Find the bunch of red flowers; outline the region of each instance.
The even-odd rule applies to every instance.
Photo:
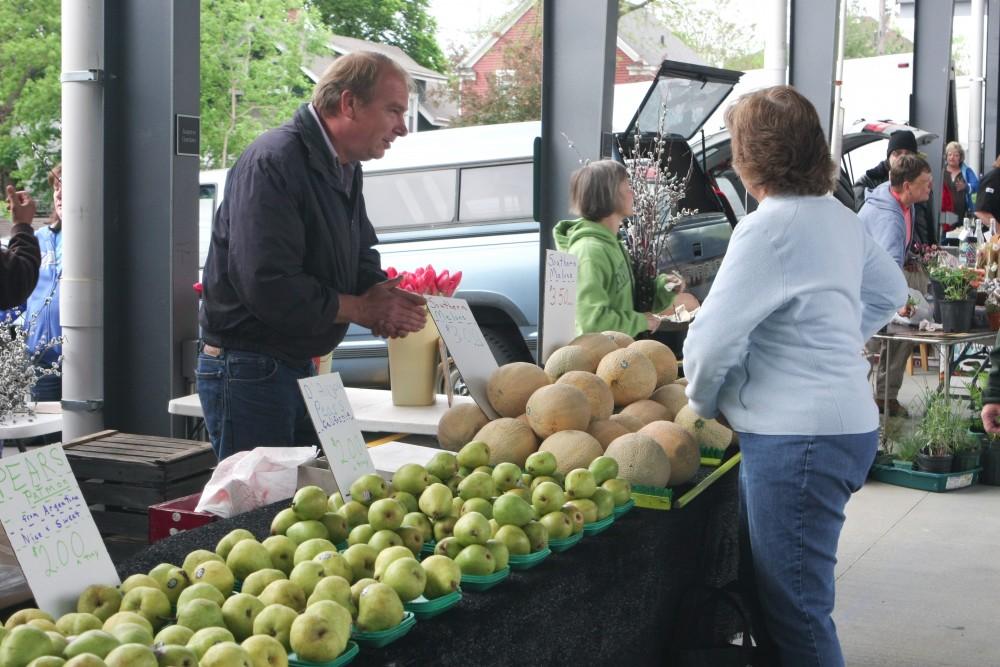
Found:
[[[399,276],[403,276],[399,285],[401,289],[424,295],[437,295],[450,297],[455,293],[462,277],[462,271],[457,271],[452,275],[447,269],[438,274],[429,263],[426,267],[421,267],[412,272],[406,271],[399,271],[393,267],[387,267],[386,273],[390,280]]]

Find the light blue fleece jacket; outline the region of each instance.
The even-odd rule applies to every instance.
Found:
[[[824,435],[866,433],[876,429],[879,420],[867,377],[869,366],[863,354],[864,343],[906,302],[908,291],[903,275],[890,256],[866,233],[856,215],[831,196],[815,197],[767,197],[755,212],[743,218],[735,230],[726,255],[709,294],[691,326],[683,350],[683,368],[689,383],[686,391],[691,408],[702,417],[713,418],[721,411],[736,431],[773,435]]]
[[[901,206],[890,191],[890,185],[888,181],[872,189],[866,190],[866,199],[858,215],[866,231],[896,262],[901,268],[904,264],[906,253],[906,231],[905,218]],[[911,222],[915,216],[912,205],[910,211]]]

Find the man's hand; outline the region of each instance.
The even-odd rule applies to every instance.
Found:
[[[6,188],[6,196],[8,205],[12,219],[15,224],[21,223],[30,224],[36,213],[36,205],[34,201],[26,191],[15,191],[14,186],[8,185]]]
[[[685,309],[690,312],[701,306],[698,300],[694,295],[685,292],[683,293],[677,294],[671,306],[660,313],[661,316],[668,316],[673,315],[678,307],[683,305]]]
[[[997,422],[1000,420],[1000,404],[996,403],[985,404],[981,412],[981,417],[984,429],[988,433],[995,434],[1000,432],[1000,423]]]
[[[350,321],[369,328],[378,337],[400,337],[423,328],[426,322],[425,300],[422,296],[397,288],[403,276],[399,276],[391,280],[384,281],[373,286],[360,296],[341,295],[341,311],[338,321]]]
[[[905,318],[909,318],[913,314],[914,310],[914,306],[910,305],[911,304],[907,304],[900,308],[897,312],[899,316]]]

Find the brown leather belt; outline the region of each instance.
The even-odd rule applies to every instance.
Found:
[[[203,345],[202,352],[210,356],[217,357],[221,356],[222,352],[222,348],[211,345],[207,343]]]

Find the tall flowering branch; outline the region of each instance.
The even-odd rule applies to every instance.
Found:
[[[0,423],[6,422],[17,414],[33,416],[35,411],[29,401],[32,390],[40,377],[46,375],[61,375],[60,368],[63,358],[61,353],[57,360],[46,367],[38,363],[47,351],[65,343],[65,336],[41,339],[35,349],[31,349],[28,344],[28,338],[31,328],[35,325],[40,312],[50,305],[53,295],[49,294],[42,307],[26,325],[17,325],[12,314],[8,313],[0,323]]]

